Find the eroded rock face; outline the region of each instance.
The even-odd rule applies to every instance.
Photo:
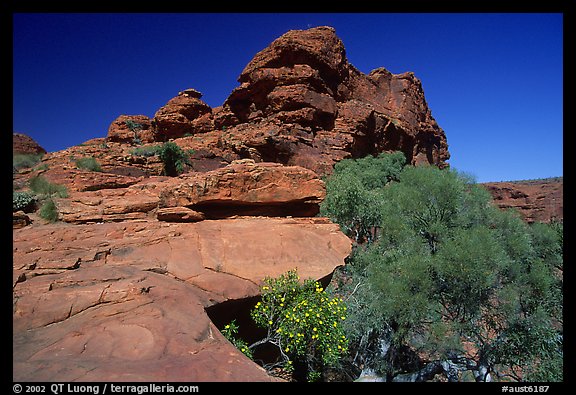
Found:
[[[535,222],[549,222],[553,220],[563,220],[563,178],[558,178],[528,181],[482,183],[492,195],[494,201],[497,206],[503,209],[515,209],[521,214],[524,220],[530,223]]]
[[[347,59],[344,45],[332,27],[318,27],[313,29],[288,31],[252,58],[239,77],[240,86],[234,89],[221,107],[212,109],[200,99],[201,94],[193,89],[182,91],[155,114],[152,124],[157,141],[188,136],[203,136],[191,144],[197,153],[193,159],[196,168],[209,170],[238,159],[249,159],[307,167],[322,176],[331,173],[334,164],[341,159],[398,150],[403,150],[410,164],[429,163],[445,168],[449,156],[445,133],[433,118],[426,102],[421,82],[413,73],[393,74],[383,68],[378,68],[367,75],[357,70]]]
[[[263,369],[248,359],[226,340],[206,315],[205,308],[224,301],[256,296],[259,292],[259,284],[265,276],[276,276],[296,267],[302,278],[322,279],[334,270],[350,252],[350,242],[335,225],[324,219],[245,218],[182,224],[153,221],[129,221],[96,225],[55,224],[14,230],[13,373],[15,381],[273,381]]]
[[[251,122],[254,128],[265,130],[271,129],[270,124],[283,125],[278,132],[259,144],[250,144],[260,151],[277,150],[280,163],[297,164],[311,168],[320,174],[329,173],[334,162],[346,157],[359,157],[384,151],[402,150],[412,164],[427,162],[443,167],[449,157],[445,135],[432,116],[425,100],[421,82],[411,73],[395,75],[380,67],[366,76],[348,62],[343,44],[331,27],[320,27],[303,31],[291,31],[283,35],[262,51],[246,66],[239,79],[241,86],[235,89],[224,104],[243,122]]]
[[[326,197],[325,184],[315,173],[305,168],[296,166],[285,166],[275,163],[256,163],[251,160],[242,160],[212,171],[185,173],[178,177],[155,176],[147,177],[133,177],[71,169],[49,170],[39,173],[51,182],[68,185],[68,197],[55,199],[61,221],[78,224],[156,218],[163,221],[194,222],[206,219],[228,218],[234,216],[277,216],[312,217],[319,213],[319,203]]]
[[[153,121],[157,136],[158,141],[166,141],[171,138],[175,138],[182,137],[187,134],[195,134],[209,131],[213,129],[213,124],[211,118],[211,108],[200,99],[201,93],[193,89],[188,89],[179,93],[179,95],[168,101],[168,103],[157,111],[154,117]]]
[[[160,196],[160,206],[165,207],[185,206],[200,211],[213,218],[227,217],[234,215],[301,216],[311,217],[319,213],[319,204],[324,198],[326,193],[324,183],[310,170],[296,166],[285,166],[275,163],[256,163],[251,160],[242,160],[223,168],[206,173],[193,173],[180,177],[181,181],[163,189]]]
[[[261,281],[268,276],[274,277],[296,268],[301,277],[327,281],[336,267],[343,264],[351,249],[350,240],[330,220],[315,217],[291,218],[317,214],[318,203],[325,197],[324,183],[311,171],[305,168],[242,160],[209,172],[194,172],[175,177],[156,176],[136,177],[77,169],[56,159],[68,155],[55,153],[50,161],[61,165],[14,175],[20,181],[39,174],[68,188],[68,197],[55,199],[61,223],[47,224],[34,213],[29,216],[14,214],[13,249],[13,376],[17,381],[275,381],[259,366],[245,357],[222,336],[204,309],[226,302],[251,300],[259,294]],[[82,148],[90,151],[93,144]]]

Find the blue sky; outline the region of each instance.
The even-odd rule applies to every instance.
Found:
[[[434,117],[447,135],[452,167],[475,176],[478,182],[529,179],[563,175],[563,14],[551,13],[459,13],[437,14],[362,13],[198,14],[22,14],[13,14],[13,131],[30,135],[49,152],[63,149],[96,137],[105,137],[110,123],[120,114],[142,114],[152,117],[157,110],[184,88],[194,88],[203,93],[203,100],[212,107],[220,106],[238,84],[237,78],[254,55],[288,30],[327,25],[334,27],[345,46],[349,62],[365,73],[382,66],[394,73],[412,71],[422,81],[426,99]]]

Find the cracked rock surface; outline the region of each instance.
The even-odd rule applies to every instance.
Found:
[[[276,380],[232,346],[220,333],[206,314],[205,308],[225,301],[257,296],[260,282],[267,276],[275,276],[297,267],[301,277],[320,279],[330,275],[350,252],[350,242],[335,225],[322,218],[292,218],[242,217],[193,223],[170,223],[148,219],[96,224],[69,224],[33,225],[13,230],[13,380],[18,381],[265,381]]]

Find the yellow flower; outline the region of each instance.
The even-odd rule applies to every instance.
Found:
[[[317,328],[315,327],[314,326],[313,331],[317,331]]]

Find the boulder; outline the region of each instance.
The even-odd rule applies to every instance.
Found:
[[[134,144],[154,142],[156,139],[155,132],[151,127],[152,124],[150,118],[144,115],[121,115],[111,123],[108,130],[107,141]]]
[[[186,207],[166,207],[164,208],[160,208],[156,211],[157,219],[162,221],[173,222],[196,222],[201,221],[205,219],[205,215],[203,213],[192,210]]]
[[[159,109],[156,113],[152,121],[157,135],[157,141],[166,141],[170,139],[209,131],[213,129],[213,124],[211,116],[212,111],[210,106],[200,100],[201,94],[197,91],[193,89],[188,89],[180,92],[176,97],[169,100],[167,104]]]
[[[29,216],[23,211],[19,210],[20,211],[13,212],[13,229],[17,229],[22,228],[28,225],[32,222]]]

